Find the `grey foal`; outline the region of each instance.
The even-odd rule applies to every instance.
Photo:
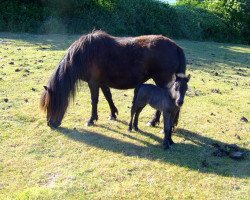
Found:
[[[163,143],[164,149],[169,149],[170,145],[174,143],[171,137],[172,131],[174,124],[175,118],[184,102],[185,94],[188,88],[188,84],[187,84],[190,79],[190,75],[187,76],[183,74],[177,74],[173,76],[173,81],[165,88],[161,88],[151,84],[141,84],[135,88],[131,111],[131,117],[129,125],[129,131],[132,131],[132,125],[134,130],[138,132],[138,121],[139,115],[143,108],[148,104],[155,109],[160,111],[163,113],[164,123],[164,138]],[[134,122],[132,121],[134,117]]]

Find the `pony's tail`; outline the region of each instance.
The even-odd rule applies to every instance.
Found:
[[[138,92],[142,85],[143,84],[139,84],[135,87],[133,100],[132,103],[133,106],[137,98]]]
[[[184,52],[182,48],[178,47],[177,49],[179,57],[179,62],[180,60],[178,71],[177,69],[177,73],[181,73],[185,74],[186,70],[186,58]]]

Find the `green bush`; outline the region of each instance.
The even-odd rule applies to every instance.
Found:
[[[225,41],[229,41],[233,38],[235,40],[237,40],[237,36],[229,26],[227,25],[225,20],[217,15],[213,13],[201,8],[197,8],[189,6],[184,6],[180,5],[175,7],[180,21],[179,22],[181,25],[181,36],[185,38],[191,39],[206,40]]]
[[[217,14],[213,11],[201,7],[199,8],[195,7],[199,0],[189,1],[196,5],[187,6],[183,5],[171,6],[165,3],[160,2],[156,0],[68,0],[39,0],[35,1],[27,0],[6,0],[1,2],[0,9],[0,31],[43,33],[81,33],[88,32],[94,29],[102,29],[112,34],[121,35],[161,34],[176,38],[184,38],[196,40],[237,41],[241,39],[245,42],[247,41],[246,36],[249,31],[248,26],[243,26],[239,31],[239,26],[231,25],[228,20],[221,14]],[[240,34],[244,32],[244,37]]]
[[[233,38],[237,38],[237,40],[238,40],[245,43],[250,44],[250,1],[248,0],[215,0],[217,1],[209,0],[177,0],[177,5],[182,5],[189,6],[189,8],[198,8],[203,9],[211,13],[213,13],[223,20],[224,22],[230,30],[229,30],[228,34],[233,35]],[[227,30],[229,29],[225,29],[223,30]],[[227,38],[229,37],[227,34]]]

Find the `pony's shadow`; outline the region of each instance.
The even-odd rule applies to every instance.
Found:
[[[84,129],[78,130],[74,130],[62,127],[57,130],[69,138],[101,149],[121,154],[130,157],[137,157],[154,161],[155,160],[166,163],[169,163],[194,170],[204,173],[211,173],[221,175],[220,176],[245,178],[250,176],[250,172],[246,168],[246,166],[249,161],[248,157],[249,153],[248,149],[243,149],[246,153],[247,157],[243,160],[237,161],[227,158],[214,157],[212,153],[214,150],[213,144],[225,145],[225,143],[199,135],[199,134],[183,129],[178,129],[176,133],[179,137],[182,137],[184,142],[175,144],[169,151],[164,151],[161,144],[162,138],[150,133],[142,131],[138,133],[150,138],[159,142],[157,145],[152,144],[137,137],[137,135],[133,133],[128,133],[127,131],[121,132],[105,126],[99,124],[99,128],[110,131],[141,143],[143,145],[139,145],[125,141],[122,141],[115,138],[104,135],[100,132],[96,132]]]

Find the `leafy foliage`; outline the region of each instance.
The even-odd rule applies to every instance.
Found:
[[[181,26],[180,27],[181,35],[185,37],[185,38],[192,39],[205,40],[212,39],[218,41],[229,40],[233,37],[236,38],[236,36],[233,32],[233,30],[229,27],[227,25],[224,19],[213,13],[211,13],[206,10],[201,8],[190,7],[183,5],[179,5],[181,6],[176,6],[176,11],[177,11]]]
[[[163,34],[170,37],[200,40],[233,41],[249,42],[249,23],[249,14],[247,11],[247,5],[244,0],[230,1],[221,0],[217,1],[183,0],[179,0],[176,6],[170,6],[169,4],[151,0],[83,0],[39,0],[35,1],[27,0],[6,0],[1,3],[0,10],[0,31],[24,32],[43,33],[80,33],[87,32],[94,29],[102,29],[112,34],[123,35],[156,34]]]
[[[215,0],[217,1],[211,0],[178,0],[176,5],[187,5],[191,7],[201,8],[205,9],[210,12],[217,14],[219,16],[226,22],[227,26],[234,30],[235,33],[238,34],[238,38],[250,44],[250,1],[248,0]]]

